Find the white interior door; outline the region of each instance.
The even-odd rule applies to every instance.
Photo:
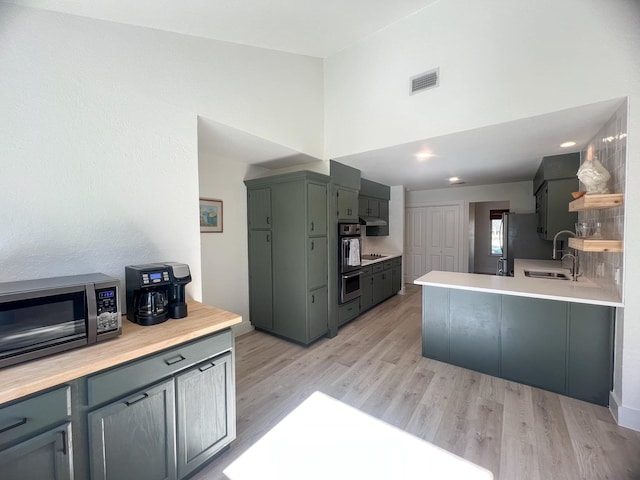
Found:
[[[405,246],[406,264],[406,276],[405,281],[410,282],[432,270],[449,271],[459,271],[460,261],[460,205],[447,205],[445,206],[423,207],[407,207],[406,212],[406,242]]]
[[[404,268],[405,283],[411,283],[417,278],[424,274],[425,256],[426,252],[424,243],[426,238],[425,235],[426,230],[425,219],[425,207],[410,207],[405,209],[405,247],[404,251],[405,257],[405,270]]]

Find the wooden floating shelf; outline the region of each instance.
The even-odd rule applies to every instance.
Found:
[[[581,197],[580,198],[569,203],[569,211],[574,212],[588,210],[593,210],[610,208],[620,206],[623,204],[624,195],[621,193],[617,193],[613,194],[586,194]]]
[[[622,240],[616,240],[596,239],[577,237],[570,237],[568,240],[569,247],[582,251],[589,252],[623,252],[623,244]]]

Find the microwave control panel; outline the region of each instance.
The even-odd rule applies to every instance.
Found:
[[[121,325],[121,317],[118,308],[117,288],[116,286],[96,290],[97,330],[98,334],[120,329]]]

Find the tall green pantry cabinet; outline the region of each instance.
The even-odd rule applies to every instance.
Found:
[[[255,327],[307,345],[328,332],[328,199],[329,177],[315,172],[303,171],[244,181],[247,189],[249,265],[250,320]]]

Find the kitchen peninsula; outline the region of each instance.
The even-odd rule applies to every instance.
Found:
[[[614,307],[624,306],[616,293],[581,277],[576,281],[525,277],[525,270],[536,270],[568,272],[562,269],[560,262],[537,260],[516,260],[514,277],[505,277],[449,272],[432,271],[414,281],[423,287],[422,351],[424,356],[503,378],[527,384],[602,405],[608,405],[612,380]]]
[[[188,305],[189,316],[151,326],[140,326],[124,319],[122,336],[101,343],[1,369],[0,374],[0,470],[3,478],[49,478],[54,470],[56,479],[77,478],[184,478],[235,439],[235,381],[232,325],[242,322],[239,315],[192,301]]]

